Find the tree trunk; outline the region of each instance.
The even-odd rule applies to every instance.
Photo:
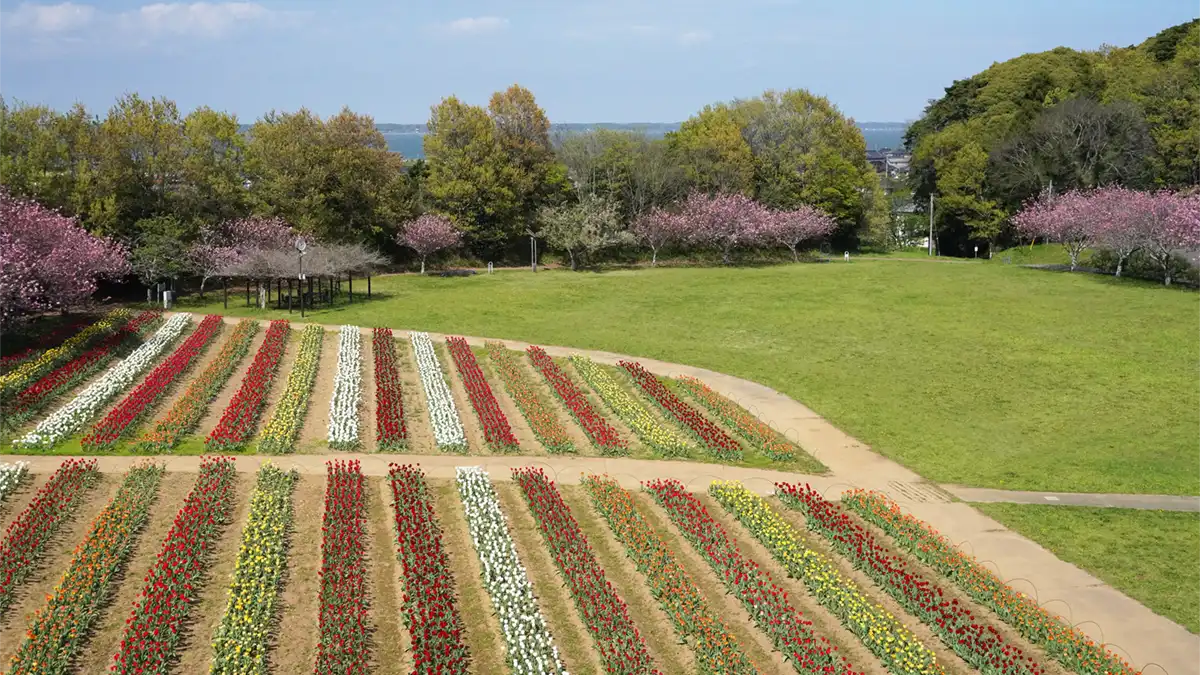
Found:
[[[723,247],[722,256],[722,260],[723,264],[727,265],[731,264],[731,246],[727,245]]]
[[[1127,256],[1119,256],[1117,265],[1115,271],[1115,277],[1120,278],[1122,273],[1123,266]]]
[[[652,267],[656,267],[657,257],[657,248],[652,247],[652,259],[651,263]]]
[[[574,253],[568,248],[568,252],[570,259],[570,266],[572,271],[576,271],[576,261]]]
[[[798,259],[797,244],[793,243],[794,244],[789,244],[789,248],[793,256],[793,262],[798,264]]]
[[[420,274],[423,275],[425,274],[425,258],[423,255],[421,258],[420,270]]]
[[[1078,263],[1079,251],[1073,247],[1069,247],[1068,251],[1070,259],[1070,271],[1075,271]]]
[[[199,289],[199,295],[201,300],[203,301],[205,296],[204,295],[205,284],[209,276],[202,276],[202,280]]]

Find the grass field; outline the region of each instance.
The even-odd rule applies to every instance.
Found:
[[[1016,531],[1039,542],[1060,558],[1077,565],[1159,613],[1186,627],[1194,633],[1200,633],[1200,569],[1195,562],[1200,559],[1200,514],[1121,509],[1003,504],[975,505],[988,515]]]
[[[762,382],[808,405],[841,428],[934,481],[1000,488],[1071,491],[1200,494],[1196,464],[1200,456],[1200,393],[1196,385],[1198,303],[1196,293],[1092,275],[1055,274],[1000,265],[840,262],[733,269],[650,269],[596,273],[514,271],[464,278],[393,276],[374,279],[372,301],[310,312],[312,321],[407,328],[607,350],[703,367]],[[277,318],[289,313],[244,307],[243,295],[234,293],[225,311],[218,296],[181,306],[188,310]]]

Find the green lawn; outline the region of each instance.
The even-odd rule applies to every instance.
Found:
[[[1200,523],[1200,514],[1106,508],[1001,504],[978,504],[973,506],[1014,530],[1039,542],[1061,559],[1075,564],[1160,614],[1184,626],[1193,633],[1200,633]]]
[[[1035,490],[1200,494],[1200,392],[1196,386],[1200,309],[1196,293],[1092,275],[1067,275],[1002,265],[840,262],[739,268],[638,269],[607,272],[511,271],[465,278],[393,276],[374,279],[374,300],[310,312],[311,321],[379,325],[608,350],[704,367],[761,382],[805,403],[846,431],[936,482]],[[243,295],[231,295],[228,315],[288,316],[245,307]],[[219,298],[211,295],[207,304],[183,305],[190,310],[223,312]]]

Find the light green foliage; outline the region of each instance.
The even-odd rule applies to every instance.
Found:
[[[739,126],[727,106],[705,106],[701,112],[685,121],[678,131],[667,135],[671,150],[682,167],[689,187],[709,193],[738,193],[752,195],[754,189],[755,161],[749,145],[743,137]]]
[[[571,269],[576,270],[578,262],[585,262],[591,256],[607,248],[632,242],[632,236],[622,229],[616,204],[602,196],[584,194],[576,204],[544,208],[539,215],[539,225],[538,236],[544,239],[550,247],[568,253]]]
[[[669,204],[685,194],[684,169],[679,165],[666,140],[650,138],[642,132],[599,129],[573,134],[562,139],[557,149],[558,158],[568,169],[570,178],[578,193],[602,196],[618,204],[621,220],[626,223],[655,207]]]

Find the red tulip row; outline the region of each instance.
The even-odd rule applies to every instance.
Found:
[[[146,431],[137,447],[138,452],[169,452],[183,436],[193,430],[205,413],[209,404],[217,395],[249,351],[250,344],[260,328],[258,322],[250,318],[239,322],[214,359],[203,372],[191,381],[186,391],[152,430]]]
[[[324,517],[322,531],[322,565],[320,573],[319,618],[319,644],[314,674],[319,675],[353,673],[366,673],[370,658],[370,639],[368,621],[366,566],[367,525],[366,516],[366,483],[358,460],[336,460],[328,462]]]
[[[379,451],[394,451],[402,449],[407,445],[408,436],[404,415],[401,381],[397,364],[395,340],[391,328],[374,328],[372,337],[375,371],[376,395],[377,439]]]
[[[130,393],[102,419],[93,426],[88,434],[83,437],[81,444],[86,450],[97,451],[111,449],[121,437],[136,427],[142,418],[166,392],[172,383],[192,366],[224,326],[222,316],[208,315],[190,335]]]
[[[648,652],[644,641],[629,615],[627,606],[607,580],[587,540],[558,491],[540,468],[513,468],[513,477],[522,490],[527,503],[555,560],[556,565],[570,591],[580,615],[592,636],[608,673],[658,673]]]
[[[6,373],[23,362],[50,348],[57,346],[67,338],[76,333],[92,321],[85,317],[79,316],[73,318],[63,325],[43,337],[38,338],[36,347],[29,347],[15,353],[0,357],[0,373]]]
[[[47,544],[64,523],[70,519],[90,488],[94,486],[99,478],[96,459],[67,459],[38,491],[31,502],[10,524],[0,545],[0,619],[5,615],[14,602],[16,591],[27,575],[38,565]]]
[[[726,427],[734,430],[770,459],[785,461],[796,459],[796,448],[784,440],[769,426],[732,401],[714,391],[698,379],[683,375],[678,381],[686,391],[702,405],[722,420]]]
[[[725,461],[740,461],[743,456],[741,446],[735,440],[664,386],[655,376],[643,368],[640,363],[622,360],[618,364],[629,373],[647,396],[653,400],[658,406],[673,417],[712,455]]]
[[[267,396],[286,347],[290,333],[290,323],[286,320],[277,320],[272,322],[239,389],[226,408],[219,422],[206,439],[206,446],[209,451],[232,451],[242,449],[254,433],[257,421],[265,405]]]
[[[148,517],[165,470],[163,466],[147,462],[135,465],[126,475],[117,493],[93,522],[90,531],[75,551],[71,563],[45,605],[31,620],[26,636],[9,665],[12,673],[65,673],[86,643],[91,627],[102,612],[114,581],[131,556],[139,533]]]
[[[465,389],[482,427],[486,442],[493,451],[512,452],[519,450],[517,438],[512,433],[511,426],[494,395],[470,347],[462,337],[447,337],[447,346],[462,380]]]
[[[554,362],[544,350],[536,346],[530,346],[527,351],[533,365],[542,375],[575,419],[597,449],[604,455],[622,455],[628,453],[628,444],[620,437],[618,433],[590,404],[586,396]]]
[[[859,525],[845,510],[826,500],[809,486],[778,483],[776,487],[778,496],[783,503],[804,513],[807,526],[824,537],[858,569],[862,570],[906,609],[929,627],[947,646],[973,666],[990,675],[1039,675],[1045,671],[1033,657],[1025,654],[1019,647],[1008,642],[995,628],[976,617],[970,609],[956,599],[947,598],[941,588],[925,579],[921,573],[908,567],[905,562],[876,540],[874,535]]]
[[[709,564],[731,593],[738,597],[761,629],[799,673],[853,673],[851,666],[844,658],[835,655],[835,649],[824,637],[815,635],[810,621],[790,603],[786,592],[774,583],[769,573],[741,553],[722,526],[713,519],[702,504],[679,481],[658,479],[643,484],[645,488],[667,512],[671,520]]]
[[[12,429],[33,417],[61,394],[79,385],[82,381],[108,364],[117,356],[122,346],[136,344],[141,330],[155,327],[161,318],[161,313],[153,311],[147,311],[141,313],[114,333],[106,337],[93,347],[55,369],[21,391],[6,407],[4,424]]]
[[[468,650],[463,640],[463,622],[455,599],[453,571],[442,541],[441,531],[433,509],[428,488],[421,470],[415,466],[392,464],[390,468],[389,479],[392,491],[399,560],[402,565],[405,592],[403,614],[411,637],[414,666],[412,672],[417,675],[466,672],[469,660]]]
[[[144,585],[128,620],[110,672],[126,674],[165,673],[179,647],[190,610],[199,598],[204,572],[219,535],[231,517],[236,476],[233,457],[206,456],[201,460],[200,474],[164,541],[154,564],[144,578]]]
[[[533,382],[523,370],[516,355],[499,342],[488,342],[486,346],[490,359],[496,368],[508,393],[530,426],[534,434],[548,451],[555,454],[576,452],[575,447],[551,404],[539,393]]]

